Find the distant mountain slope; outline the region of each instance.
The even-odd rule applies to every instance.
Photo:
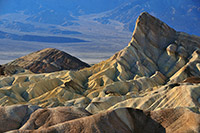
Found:
[[[53,24],[63,24],[67,22],[69,22],[76,19],[77,18],[73,16],[81,15],[85,14],[98,13],[110,10],[114,8],[124,2],[124,0],[108,0],[110,1],[104,0],[58,0],[60,1],[54,0],[5,0],[1,0],[0,3],[0,15],[10,14],[17,13],[15,14],[27,15],[27,16],[26,20],[34,22],[39,22]]]
[[[11,62],[6,64],[6,66],[14,65],[15,66],[19,66],[25,69],[27,69],[35,73],[45,73],[63,70],[77,70],[85,67],[89,67],[89,65],[88,64],[83,62],[75,57],[72,56],[62,51],[52,48],[48,48],[41,50],[19,58]]]
[[[105,23],[109,23],[109,20],[116,20],[121,22],[125,24],[125,29],[132,31],[136,20],[138,16],[141,12],[146,11],[165,22],[174,28],[176,28],[177,31],[181,31],[186,32],[190,34],[193,34],[200,35],[200,1],[198,0],[146,0],[129,0],[129,2],[126,2],[115,9],[109,12],[108,12],[103,16],[99,18],[95,18],[100,22]]]

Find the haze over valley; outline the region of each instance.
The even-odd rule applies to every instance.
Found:
[[[99,62],[108,58],[116,52],[125,47],[127,43],[129,43],[134,27],[136,19],[142,11],[147,11],[153,15],[166,22],[171,26],[179,31],[186,32],[190,34],[200,35],[200,30],[198,25],[200,24],[199,16],[200,12],[200,4],[198,0],[186,1],[188,0],[178,0],[177,2],[173,2],[173,0],[164,0],[161,2],[154,0],[147,1],[143,0],[137,1],[139,0],[97,0],[94,2],[90,0],[76,0],[72,2],[61,0],[58,2],[54,0],[47,1],[31,0],[28,1],[24,0],[1,0],[0,3],[0,47],[0,63],[3,64],[14,59],[35,51],[50,47],[53,48],[61,49],[91,64]],[[156,4],[160,2],[160,6]]]

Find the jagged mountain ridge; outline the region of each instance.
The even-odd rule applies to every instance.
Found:
[[[31,71],[35,73],[46,73],[64,70],[77,70],[81,69],[85,67],[89,67],[89,65],[88,64],[83,62],[77,58],[66,53],[62,51],[52,48],[48,48],[35,52],[31,53],[25,56],[19,58],[9,63],[5,64],[5,66],[18,66]]]
[[[177,132],[181,131],[190,132],[199,132],[199,123],[200,91],[199,82],[200,78],[199,59],[200,37],[196,36],[192,36],[181,32],[177,32],[164,23],[146,12],[144,12],[138,17],[132,39],[127,47],[118,52],[107,60],[94,65],[91,67],[82,69],[78,71],[62,71],[46,74],[23,74],[0,78],[0,105],[4,106],[16,104],[28,104],[37,105],[44,107],[70,106],[83,108],[92,114],[97,114],[90,117],[88,121],[93,118],[97,120],[107,117],[107,113],[114,111],[118,112],[118,108],[127,107],[156,112],[151,118],[155,120],[157,124],[159,123],[165,128],[166,132]],[[45,127],[41,126],[41,131],[51,131],[60,129],[60,124],[67,127],[77,125],[81,127],[80,121],[85,124],[88,118],[84,117],[83,119],[77,119],[73,121],[65,122],[49,127]],[[126,122],[125,126],[120,126],[119,130],[133,131],[137,129],[128,127]],[[121,115],[128,119],[126,113],[126,109],[122,109]],[[71,130],[71,128],[62,128],[62,130]],[[186,119],[188,115],[192,115],[190,119]],[[91,127],[86,130],[91,132]],[[96,122],[92,121],[91,125]],[[186,121],[182,121],[185,117]],[[191,123],[191,119],[195,122]],[[167,120],[163,118],[169,118]],[[116,121],[112,119],[110,121]],[[173,115],[173,117],[168,117]],[[178,119],[181,121],[176,121]]]

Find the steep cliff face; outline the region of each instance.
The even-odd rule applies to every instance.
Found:
[[[21,74],[0,78],[0,105],[24,104],[26,103],[45,107],[68,106],[81,107],[93,114],[97,114],[94,119],[98,121],[101,117],[105,118],[113,109],[116,115],[117,109],[121,107],[127,108],[128,107],[156,112],[152,114],[151,119],[156,121],[155,125],[160,124],[164,127],[167,132],[181,132],[185,130],[188,132],[193,131],[198,133],[199,127],[199,119],[195,119],[195,122],[190,125],[190,120],[181,122],[188,114],[192,117],[199,117],[200,97],[200,88],[199,84],[200,78],[199,54],[200,42],[200,37],[195,36],[191,36],[185,33],[177,32],[164,23],[149,14],[145,12],[138,17],[132,39],[127,47],[117,53],[107,60],[99,63],[91,67],[82,69],[78,71],[62,71],[46,74]],[[76,125],[81,126],[88,125],[87,121],[94,118],[89,117],[68,122],[61,123],[64,127],[70,127]],[[41,128],[41,130],[53,131],[61,128],[59,124],[52,127]],[[135,129],[122,127],[115,128],[121,131],[138,131]],[[173,116],[172,120],[166,118],[175,112],[179,115]],[[98,122],[94,131],[100,131],[101,128]],[[71,131],[71,128],[63,128],[63,130]],[[92,131],[90,127],[84,131]],[[182,126],[173,127],[173,124]],[[181,121],[174,121],[178,118]],[[99,114],[102,110],[104,114]],[[110,126],[114,126],[111,122]],[[153,129],[157,130],[157,126]],[[115,122],[116,121],[112,119],[110,120]],[[164,109],[164,111],[159,110]],[[84,125],[79,125],[81,123]]]
[[[5,65],[11,66],[9,65],[12,65],[19,66],[25,69],[27,69],[35,73],[46,73],[58,71],[63,70],[77,70],[85,67],[89,67],[89,65],[88,64],[83,62],[75,57],[72,56],[62,51],[52,48],[47,48],[30,54],[19,58]]]

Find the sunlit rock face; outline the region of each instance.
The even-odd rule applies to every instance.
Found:
[[[45,120],[41,119],[38,127],[29,126],[37,121],[36,114],[33,113],[27,123],[21,128],[21,132],[25,132],[30,129],[24,127],[31,127],[31,130],[50,132],[56,131],[77,132],[81,130],[85,132],[146,132],[150,131],[159,132],[199,132],[199,128],[200,86],[200,49],[200,37],[195,36],[191,36],[185,33],[177,32],[166,24],[144,11],[137,20],[136,25],[131,41],[128,46],[118,52],[107,60],[94,65],[92,67],[86,68],[76,71],[70,71],[66,70],[50,73],[33,74],[23,73],[10,76],[4,76],[0,78],[0,105],[5,106],[16,104],[25,104],[36,105],[42,107],[48,107],[48,109],[40,109],[44,111]],[[77,113],[77,108],[82,110],[83,117],[77,117],[73,120],[68,120],[68,116],[62,118],[51,116],[54,115],[62,116],[62,111],[71,111]],[[54,123],[52,123],[54,119],[59,119]],[[53,124],[50,126],[45,126],[49,123]],[[145,110],[144,112],[135,109]],[[62,108],[56,106],[66,106]],[[39,110],[35,112],[40,114]],[[144,124],[144,128],[136,128],[143,127]]]

